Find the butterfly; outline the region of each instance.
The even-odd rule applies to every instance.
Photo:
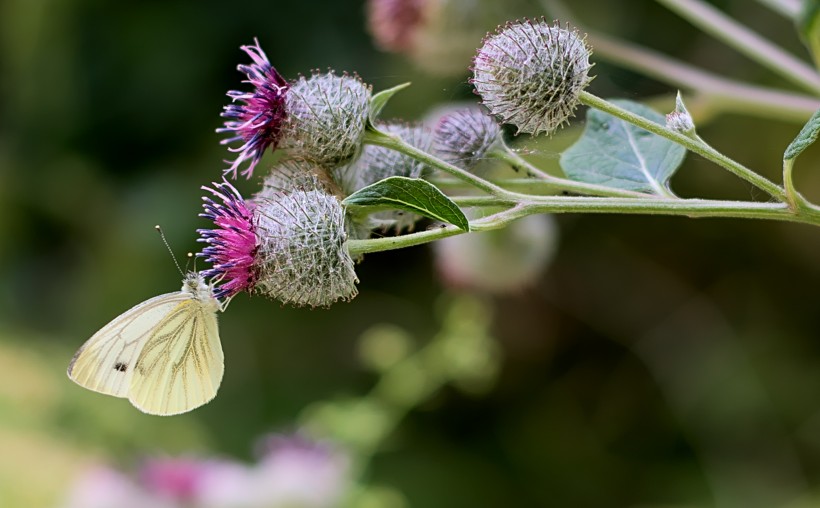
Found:
[[[199,273],[190,272],[184,277],[182,290],[153,297],[127,310],[102,328],[83,344],[71,360],[67,371],[69,378],[85,388],[117,397],[127,398],[137,408],[145,413],[157,415],[173,415],[187,412],[205,404],[215,397],[223,376],[224,358],[219,337],[216,312],[224,310],[224,305],[214,296],[213,287]]]

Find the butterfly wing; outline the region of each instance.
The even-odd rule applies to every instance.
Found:
[[[189,411],[206,403],[215,397],[224,372],[224,359],[219,337],[215,310],[202,301],[192,298],[179,303],[158,323],[140,351],[130,382],[128,397],[132,404],[145,413],[160,415],[172,415]]]
[[[191,295],[181,292],[160,295],[140,303],[122,314],[103,327],[81,346],[70,362],[67,373],[70,378],[80,385],[91,390],[118,397],[127,397],[130,389],[130,381],[136,361],[140,352],[153,333],[155,326],[175,309],[181,303],[191,299]]]

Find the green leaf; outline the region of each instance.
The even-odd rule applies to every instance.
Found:
[[[342,204],[351,207],[372,207],[382,209],[400,209],[410,211],[429,218],[452,224],[465,231],[469,231],[469,222],[460,208],[436,187],[425,180],[402,177],[390,177],[363,188],[347,197]]]
[[[411,82],[407,82],[386,90],[384,90],[372,96],[370,103],[369,121],[371,125],[375,125],[376,120],[387,103],[396,93],[410,86]]]
[[[668,186],[669,180],[682,162],[686,152],[685,148],[671,141],[596,109],[589,109],[586,118],[586,127],[580,139],[562,154],[560,164],[567,176],[573,180],[627,190],[663,195],[669,195]],[[613,100],[612,103],[661,125],[665,124],[664,116],[641,104],[624,100]]]
[[[785,151],[784,156],[784,160],[789,160],[794,159],[802,153],[807,148],[814,143],[820,134],[820,110],[818,110],[811,117],[794,140],[790,144]]]
[[[812,54],[816,66],[820,55],[820,0],[803,0],[800,10],[795,20],[799,34]]]

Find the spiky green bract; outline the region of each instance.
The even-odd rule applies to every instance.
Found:
[[[334,168],[353,160],[360,151],[368,117],[371,87],[363,83],[358,77],[346,75],[339,76],[332,72],[314,74],[308,78],[302,77],[292,83],[286,97],[287,123],[287,134],[283,140],[292,157],[305,160],[327,168]]]
[[[468,107],[455,110],[446,114],[440,118],[434,130],[434,146],[436,154],[442,159],[466,170],[471,170],[481,161],[500,136],[500,127],[494,119],[478,108],[474,107]]]
[[[346,248],[345,212],[339,200],[310,168],[310,163],[303,161],[291,161],[289,170],[298,170],[298,177],[288,180],[282,178],[283,167],[275,168],[262,191],[254,197],[257,230],[260,241],[257,253],[259,276],[256,286],[257,291],[285,303],[299,306],[326,307],[339,300],[349,300],[356,296],[358,279],[355,272],[354,263]],[[279,185],[287,180],[286,186]]]
[[[522,132],[531,134],[552,133],[572,116],[579,102],[579,95],[591,80],[588,74],[591,67],[589,60],[590,52],[583,37],[575,31],[549,24],[543,19],[509,23],[487,37],[474,60],[474,76],[471,81],[484,104],[500,121],[514,125]]]

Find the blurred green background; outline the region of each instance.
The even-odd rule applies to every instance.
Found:
[[[226,152],[215,133],[226,90],[241,87],[236,65],[248,59],[238,48],[257,37],[274,65],[289,79],[318,67],[355,72],[378,90],[409,80],[415,84],[392,102],[386,115],[414,119],[449,101],[474,100],[464,74],[450,78],[432,78],[402,57],[378,52],[366,30],[363,2],[350,0],[295,2],[4,0],[0,5],[0,507],[53,507],[86,464],[101,460],[128,468],[145,455],[193,453],[249,457],[253,441],[265,432],[294,430],[299,411],[317,401],[365,394],[377,379],[358,359],[358,336],[376,324],[389,323],[404,329],[423,345],[441,326],[436,309],[449,292],[435,272],[429,247],[369,255],[358,269],[361,293],[355,300],[324,310],[290,309],[258,297],[238,296],[220,320],[227,372],[218,397],[203,408],[179,417],[159,418],[142,415],[125,401],[86,392],[69,381],[63,372],[74,350],[112,317],[149,296],[179,289],[179,275],[152,226],[161,224],[177,256],[197,250],[201,186],[219,178]],[[501,369],[494,385],[479,395],[447,387],[410,412],[371,463],[367,480],[398,489],[413,507],[565,506],[570,507],[649,506],[791,507],[820,505],[820,313],[818,309],[820,233],[807,226],[752,221],[574,215],[557,217],[561,240],[553,264],[532,286],[513,295],[490,297]],[[590,25],[728,76],[783,88],[789,85],[647,0],[578,0],[572,9]],[[801,125],[730,115],[714,118],[698,132],[716,147],[778,182],[782,152]],[[747,186],[702,159],[690,156],[672,184],[685,197],[753,198]],[[806,56],[790,23],[750,0],[722,0],[713,3],[800,56]],[[597,60],[591,90],[598,95],[639,99],[675,92],[667,86]],[[798,185],[809,197],[820,198],[820,149],[811,149],[798,163]],[[550,166],[577,131],[572,129],[527,149]],[[236,184],[249,194],[255,190],[254,180]],[[535,4],[514,14],[541,15]]]

